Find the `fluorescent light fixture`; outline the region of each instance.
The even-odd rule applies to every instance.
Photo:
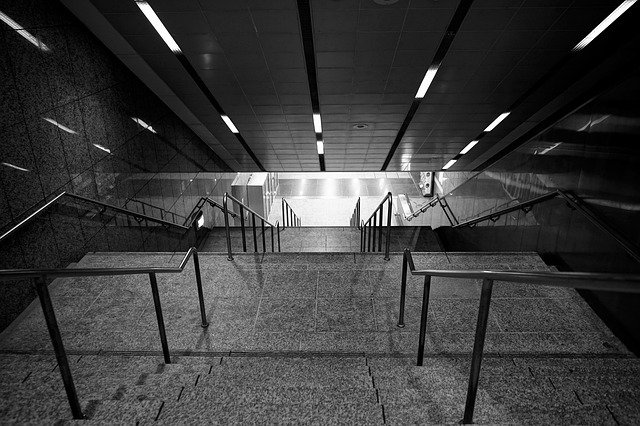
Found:
[[[227,115],[221,115],[221,117],[227,126],[234,134],[238,134],[239,132],[238,130],[230,119]]]
[[[101,145],[97,144],[94,144],[92,145],[99,149],[108,153],[111,154],[111,150]]]
[[[320,114],[314,113],[313,116],[313,121],[314,125],[315,133],[319,134],[322,133],[322,127]]]
[[[1,163],[4,166],[17,170],[24,172],[30,172],[30,170],[8,163],[4,162]]]
[[[56,126],[62,130],[68,133],[72,134],[76,134],[77,132],[65,126],[50,118],[44,117],[43,118],[44,120]]]
[[[480,140],[473,140],[464,148],[460,151],[460,154],[463,155],[469,152],[479,141]]]
[[[438,70],[439,65],[431,65],[427,71],[415,96],[416,99],[422,99],[425,95],[434,78]]]
[[[324,154],[324,145],[323,141],[317,141],[317,150],[318,154]]]
[[[454,164],[458,161],[454,159],[452,159],[442,167],[443,170],[447,170],[448,169]]]
[[[152,127],[142,120],[138,118],[132,117],[131,116],[132,120],[145,129],[148,130],[153,133],[157,133]]]
[[[50,48],[37,38],[27,31],[23,29],[23,27],[9,17],[5,13],[0,12],[0,19],[8,25],[13,29],[20,35],[32,44],[37,47],[42,51],[49,52]]]
[[[617,19],[637,1],[635,0],[625,0],[610,14],[598,25],[583,39],[571,50],[574,51],[579,51],[586,47],[592,41],[597,37],[609,26]]]
[[[182,53],[180,48],[175,41],[154,11],[150,5],[145,1],[141,1],[135,0],[137,5],[154,28],[161,37],[165,43],[170,49],[173,53],[178,54]]]
[[[510,112],[506,112],[501,114],[486,128],[485,128],[484,132],[489,132],[493,130],[496,127],[508,116],[509,116]]]

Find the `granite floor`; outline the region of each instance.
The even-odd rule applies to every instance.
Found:
[[[238,254],[229,262],[224,254],[202,253],[200,257],[209,328],[200,327],[195,278],[191,264],[180,274],[159,276],[160,293],[170,348],[178,366],[160,366],[160,345],[147,276],[61,279],[51,285],[52,298],[85,409],[92,419],[131,423],[157,420],[165,423],[215,421],[230,423],[265,421],[287,423],[441,423],[460,421],[477,312],[480,284],[472,280],[433,279],[427,331],[427,368],[412,367],[416,353],[422,283],[418,276],[409,278],[405,329],[396,328],[402,255],[396,253],[386,262],[380,254],[340,253],[298,253]],[[630,423],[639,417],[630,407],[640,388],[637,361],[573,290],[499,282],[495,285],[485,350],[487,354],[477,413],[477,421],[520,423]],[[36,422],[69,418],[40,308],[34,304],[0,335],[0,376],[4,385],[0,400],[0,421]],[[415,253],[417,268],[545,270],[549,269],[535,253],[433,253]],[[172,264],[180,260],[169,254],[92,253],[85,256],[78,267]],[[300,392],[310,397],[300,402]]]

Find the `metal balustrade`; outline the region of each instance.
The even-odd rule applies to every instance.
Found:
[[[295,213],[286,200],[282,197],[282,228],[291,227],[301,227],[301,220]]]
[[[350,219],[350,226],[352,227],[356,227],[360,230],[360,225],[361,219],[360,221],[361,209],[361,199],[359,196],[354,209],[354,210]]]
[[[360,228],[361,233],[360,238],[361,243],[360,252],[382,252],[383,227],[386,227],[386,235],[384,255],[384,260],[389,260],[390,243],[391,235],[392,199],[392,193],[388,192],[387,194],[378,205],[371,215],[366,221],[362,221]],[[385,204],[387,207],[387,212],[386,225],[383,225],[383,213]]]

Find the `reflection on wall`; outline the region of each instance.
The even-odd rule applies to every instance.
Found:
[[[195,204],[195,197],[213,193],[223,180],[224,163],[104,47],[60,3],[43,0],[2,1],[0,13],[12,21],[10,26],[4,18],[0,24],[0,90],[2,101],[0,113],[0,180],[3,189],[0,195],[0,228],[16,220],[22,214],[52,195],[64,190],[122,206],[130,199],[156,205],[164,210],[186,215]]]

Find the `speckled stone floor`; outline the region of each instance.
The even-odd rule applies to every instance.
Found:
[[[425,367],[414,367],[422,287],[419,277],[409,279],[405,329],[396,328],[402,255],[396,253],[386,263],[380,254],[340,253],[312,253],[236,254],[231,262],[223,254],[201,253],[201,265],[209,328],[200,328],[194,273],[190,264],[182,274],[158,276],[169,345],[176,365],[163,365],[147,276],[57,280],[51,286],[51,293],[82,403],[89,418],[100,422],[229,423],[452,423],[461,419],[479,297],[478,281],[433,279],[429,316]],[[476,420],[489,423],[633,423],[639,421],[640,365],[574,291],[498,282],[494,288]],[[40,309],[34,304],[0,335],[0,422],[49,422],[71,420]],[[549,269],[535,253],[415,253],[417,268],[462,269]],[[180,260],[169,254],[92,253],[85,256],[78,267],[174,264]]]

